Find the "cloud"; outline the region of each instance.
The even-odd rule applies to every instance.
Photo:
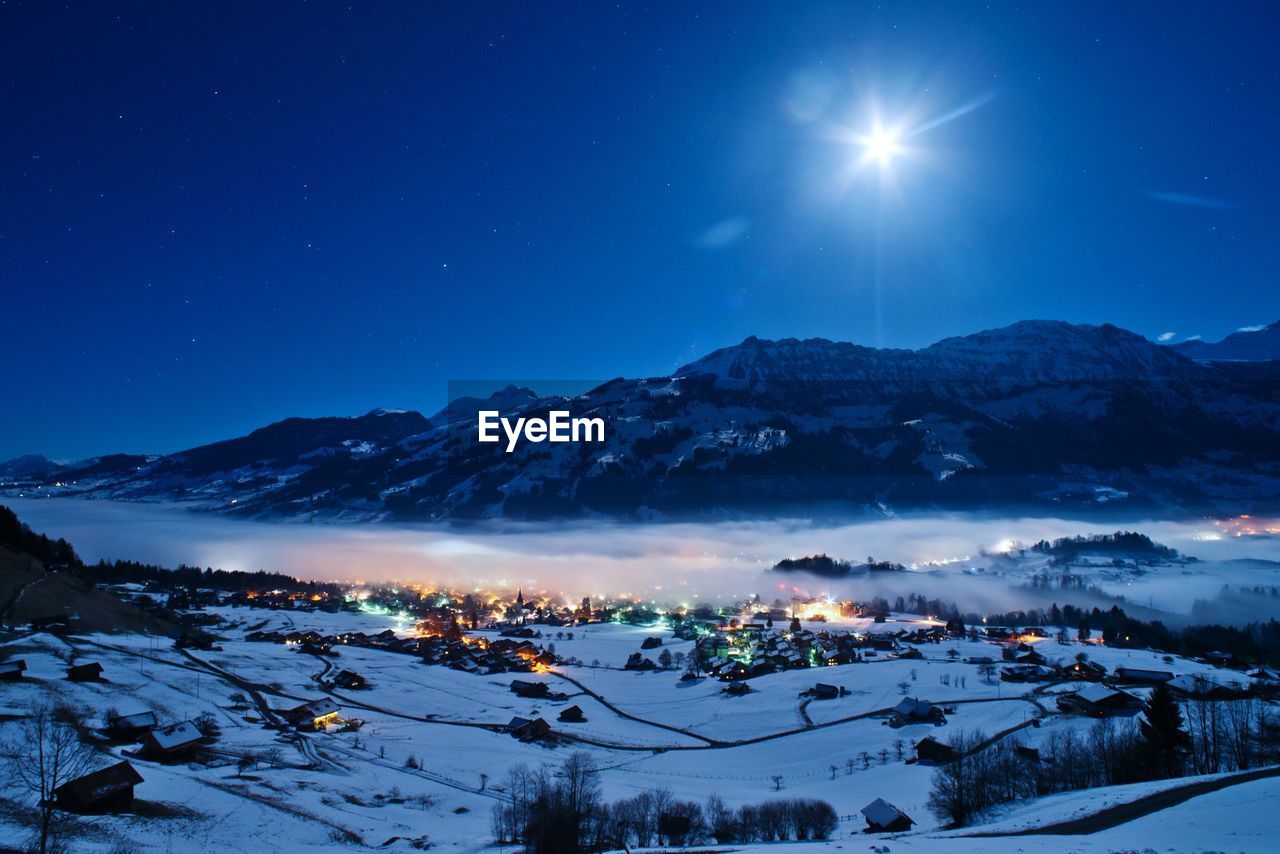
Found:
[[[1171,340],[1176,337],[1176,333],[1171,331],[1166,331],[1157,336],[1157,341],[1162,342],[1166,342]]]
[[[585,596],[626,593],[664,601],[725,603],[758,594],[766,601],[789,598],[793,592],[857,599],[925,592],[973,610],[1006,610],[1063,601],[1063,592],[1011,588],[1018,578],[995,572],[966,574],[966,567],[991,564],[979,553],[1009,539],[1024,543],[1133,527],[1175,548],[1211,562],[1236,558],[1274,559],[1275,539],[1230,537],[1213,543],[1195,539],[1209,527],[1203,522],[1104,521],[1091,523],[1053,518],[996,518],[932,515],[830,525],[803,520],[709,523],[495,523],[456,528],[427,525],[357,525],[254,522],[188,512],[178,506],[59,499],[5,499],[34,529],[71,540],[85,560],[127,558],[173,566],[179,563],[244,570],[269,569],[313,579],[443,582],[467,589],[497,587],[562,593],[568,603]],[[778,558],[820,553],[856,560],[867,554],[915,566],[918,572],[826,580],[803,575],[779,576],[766,571]],[[1227,578],[1207,564],[1199,564],[1195,576],[1153,574],[1141,584],[1138,600],[1186,614],[1196,598],[1211,599]],[[1268,562],[1261,570],[1274,575],[1276,565]],[[1240,572],[1233,563],[1221,569]]]
[[[1236,331],[1242,333],[1249,333],[1262,331],[1267,328],[1266,325],[1251,325],[1238,328]]]
[[[1232,201],[1197,195],[1167,191],[1152,191],[1145,194],[1150,198],[1156,201],[1176,205],[1217,210],[1228,210],[1238,208],[1237,204]]]
[[[723,249],[735,243],[746,235],[749,224],[747,219],[740,217],[726,219],[717,223],[706,230],[697,240],[699,246],[709,249]]]
[[[1188,341],[1196,341],[1203,340],[1203,337],[1200,335],[1192,335],[1187,337],[1183,340]]]

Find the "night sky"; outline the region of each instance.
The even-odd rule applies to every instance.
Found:
[[[205,4],[21,3],[0,1],[0,458],[36,452],[63,459],[114,451],[164,452],[238,434],[290,415],[358,414],[378,406],[436,410],[451,378],[593,378],[658,374],[745,337],[823,337],[907,348],[1032,317],[1115,323],[1149,336],[1212,337],[1280,318],[1277,8],[1274,4],[814,4]]]

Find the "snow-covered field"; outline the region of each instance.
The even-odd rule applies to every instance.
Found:
[[[222,607],[221,649],[182,654],[166,640],[135,635],[23,636],[0,645],[0,656],[27,661],[27,680],[0,684],[0,739],[15,735],[15,719],[35,698],[65,704],[99,727],[108,712],[155,711],[163,723],[212,714],[222,729],[214,763],[166,765],[130,757],[143,777],[136,814],[82,820],[75,850],[108,850],[120,840],[144,850],[333,850],[387,845],[389,851],[429,840],[437,850],[479,851],[490,847],[489,817],[509,768],[517,764],[556,765],[573,750],[585,750],[600,769],[604,795],[609,801],[665,785],[681,798],[702,801],[714,792],[734,806],[779,797],[815,797],[831,802],[842,818],[837,838],[822,845],[767,846],[772,851],[869,846],[858,811],[879,796],[899,806],[917,822],[913,833],[882,842],[894,851],[1102,850],[1152,847],[1158,850],[1267,850],[1260,825],[1277,822],[1256,804],[1280,792],[1280,783],[1260,780],[1195,799],[1159,815],[1117,827],[1098,837],[999,837],[977,840],[942,832],[926,807],[932,769],[905,762],[915,741],[964,729],[996,734],[1047,713],[1040,727],[1022,727],[1018,734],[1033,745],[1059,727],[1088,727],[1088,720],[1058,715],[1050,692],[1038,697],[1032,685],[988,684],[963,657],[1000,654],[992,644],[964,640],[925,647],[923,660],[886,660],[758,677],[749,695],[730,698],[713,679],[681,682],[676,671],[636,673],[619,669],[645,638],[659,634],[674,653],[690,647],[659,628],[605,624],[574,628],[574,640],[555,640],[558,653],[600,666],[567,666],[518,678],[547,681],[565,700],[522,699],[509,690],[511,675],[477,675],[421,664],[415,657],[373,649],[343,647],[332,664],[360,672],[373,683],[369,690],[332,692],[344,715],[364,721],[360,731],[287,736],[265,726],[250,685],[271,708],[284,709],[325,694],[315,679],[330,666],[289,646],[240,640],[245,632],[265,625],[332,632],[397,628],[392,618],[368,614],[302,614]],[[1149,787],[1063,795],[1011,809],[985,830],[1017,831],[1146,794]],[[1110,669],[1119,664],[1242,679],[1198,663],[1090,644],[1088,655]],[[903,682],[908,694],[953,707],[947,726],[888,727],[883,711],[901,699]],[[513,716],[546,718],[560,738],[526,745],[499,730]],[[106,683],[72,683],[63,678],[67,663],[102,662]],[[800,694],[820,680],[848,688],[849,694],[833,700],[809,700]],[[1044,640],[1036,647],[1051,659],[1070,659],[1085,646]],[[273,762],[237,771],[236,757],[274,750]],[[18,839],[23,834],[11,809],[0,815],[0,837]],[[584,723],[559,723],[557,713],[571,704],[584,709]],[[133,751],[133,745],[103,745],[102,764]],[[903,625],[850,620],[849,627],[886,631]],[[1196,811],[1215,805],[1211,822]],[[945,656],[954,645],[962,661]]]

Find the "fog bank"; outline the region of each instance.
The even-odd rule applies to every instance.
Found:
[[[1280,584],[1280,540],[1268,536],[1212,539],[1220,531],[1211,520],[1192,523],[1136,519],[1126,524],[1045,518],[979,519],[955,515],[896,518],[829,527],[802,520],[700,524],[635,524],[604,522],[469,527],[354,525],[248,522],[190,512],[173,506],[66,499],[3,499],[35,530],[71,541],[86,561],[131,559],[175,567],[178,563],[235,570],[271,570],[315,580],[436,582],[462,588],[508,586],[565,594],[565,598],[625,594],[676,602],[716,601],[758,593],[769,600],[796,592],[860,598],[915,592],[953,601],[967,609],[1006,609],[1040,603],[1041,597],[1009,589],[1009,581],[964,574],[964,569],[982,564],[981,551],[1066,536],[1134,529],[1207,563],[1172,573],[1157,573],[1114,591],[1140,605],[1187,613],[1196,598],[1212,597],[1223,584]],[[867,557],[898,562],[929,573],[833,581],[765,573],[778,559],[821,552],[859,562]]]

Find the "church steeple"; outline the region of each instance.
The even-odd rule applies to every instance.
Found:
[[[524,603],[522,592],[522,589],[518,589],[517,602],[516,601],[517,607],[522,608]]]

